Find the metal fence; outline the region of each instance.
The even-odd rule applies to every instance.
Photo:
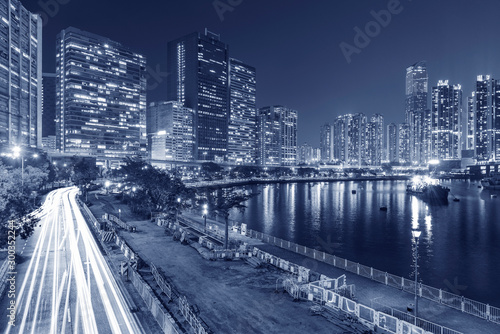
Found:
[[[150,268],[151,266],[151,271],[156,282],[166,296],[168,297],[169,301],[173,299],[172,288],[171,286],[163,276],[158,270],[155,265],[151,263]]]
[[[161,302],[155,295],[151,288],[144,280],[135,270],[131,270],[132,275],[129,276],[134,286],[139,293],[160,327],[162,328],[163,333],[172,334],[181,333],[175,321],[165,308],[163,306]]]
[[[181,312],[186,320],[190,324],[195,334],[206,334],[210,333],[208,327],[195,313],[192,308],[189,304],[185,296],[181,296],[178,300],[178,305]]]
[[[330,264],[334,266],[392,287],[409,292],[414,292],[415,288],[414,283],[404,278],[357,263],[320,251],[310,248],[260,232],[247,229],[247,236],[251,237],[293,252]],[[495,323],[500,324],[500,308],[498,308],[479,302],[439,289],[419,283],[417,289],[417,294],[421,297],[444,305]]]

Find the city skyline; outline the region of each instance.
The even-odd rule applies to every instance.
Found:
[[[393,14],[389,23],[358,53],[352,54],[351,63],[347,62],[339,46],[343,42],[354,45],[355,27],[365,28],[365,24],[375,20],[370,11],[379,12],[388,8],[388,1],[362,2],[341,5],[326,2],[313,6],[299,1],[282,3],[242,2],[223,14],[221,19],[211,2],[196,2],[159,4],[145,1],[139,9],[123,6],[111,1],[97,6],[91,1],[84,4],[74,1],[56,6],[49,10],[42,8],[36,0],[22,2],[30,11],[45,13],[44,30],[44,72],[54,72],[53,59],[56,33],[70,25],[117,40],[146,55],[149,69],[148,101],[165,100],[167,76],[166,46],[168,41],[195,31],[202,31],[206,27],[218,34],[231,48],[231,55],[257,68],[259,76],[257,107],[279,103],[313,116],[302,119],[298,134],[299,144],[306,142],[319,147],[318,127],[325,122],[333,122],[336,116],[348,113],[383,113],[387,123],[400,123],[404,117],[404,91],[402,74],[407,66],[421,60],[428,61],[429,85],[433,86],[441,79],[462,85],[465,97],[474,89],[476,75],[499,75],[500,67],[493,59],[499,48],[493,44],[494,29],[483,30],[486,22],[494,22],[493,15],[500,4],[483,1],[481,9],[466,1],[433,3],[433,12],[428,12],[425,3],[400,1],[400,13]],[[149,15],[145,25],[108,24],[106,18],[114,15],[137,20]],[[370,95],[370,99],[355,99],[359,88]],[[278,13],[283,18],[277,30],[271,17]],[[460,23],[464,18],[463,13],[468,13],[467,27]],[[161,29],[162,35],[148,33]],[[399,50],[397,59],[389,56]],[[429,47],[417,49],[416,45],[428,45]],[[423,15],[427,16],[425,22],[418,19]],[[322,32],[331,37],[324,40]],[[94,20],[81,19],[90,15]],[[169,11],[157,10],[168,6]],[[473,52],[465,51],[473,46]],[[378,59],[376,67],[372,59]],[[160,20],[157,15],[167,16]],[[296,34],[286,32],[300,31]]]

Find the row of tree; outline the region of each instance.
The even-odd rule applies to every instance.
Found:
[[[154,167],[138,157],[129,157],[124,160],[124,165],[118,170],[123,178],[122,189],[128,189],[122,198],[126,201],[133,212],[145,216],[151,216],[155,213],[161,213],[170,221],[175,221],[180,211],[189,208],[195,208],[200,210],[205,204],[212,215],[219,215],[225,219],[225,246],[228,246],[228,238],[229,214],[232,209],[244,210],[246,201],[253,195],[243,190],[234,188],[202,188],[196,189],[187,187],[175,171],[171,172]],[[215,164],[208,167],[213,168]]]

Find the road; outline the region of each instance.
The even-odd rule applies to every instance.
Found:
[[[33,236],[26,241],[17,238],[16,253],[27,260],[17,265],[15,277],[15,297],[9,298],[7,293],[2,297],[0,315],[0,329],[7,334],[14,333],[140,333],[144,332],[135,315],[131,313],[119,288],[82,215],[76,202],[77,188],[71,187],[56,190],[49,193],[42,207],[34,213],[41,219]],[[5,321],[8,317],[8,307],[11,300],[16,300],[16,306],[14,326]]]

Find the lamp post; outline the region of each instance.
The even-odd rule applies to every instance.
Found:
[[[109,182],[111,181],[105,181],[105,185],[104,183],[106,190],[106,194],[108,194],[108,189],[111,183]]]
[[[413,246],[413,258],[414,264],[415,286],[415,300],[414,304],[415,308],[415,324],[416,326],[416,321],[418,314],[418,246],[419,238],[421,234],[421,231],[417,230],[412,230],[412,235],[414,243]]]
[[[180,197],[178,198],[177,199],[177,207],[175,212],[176,214],[176,223],[177,223],[179,211],[180,207],[181,199]]]
[[[121,220],[121,209],[117,210],[119,211],[119,220]]]
[[[206,204],[204,204],[203,207],[204,226],[204,232],[206,233],[207,218],[208,210],[208,205]]]

